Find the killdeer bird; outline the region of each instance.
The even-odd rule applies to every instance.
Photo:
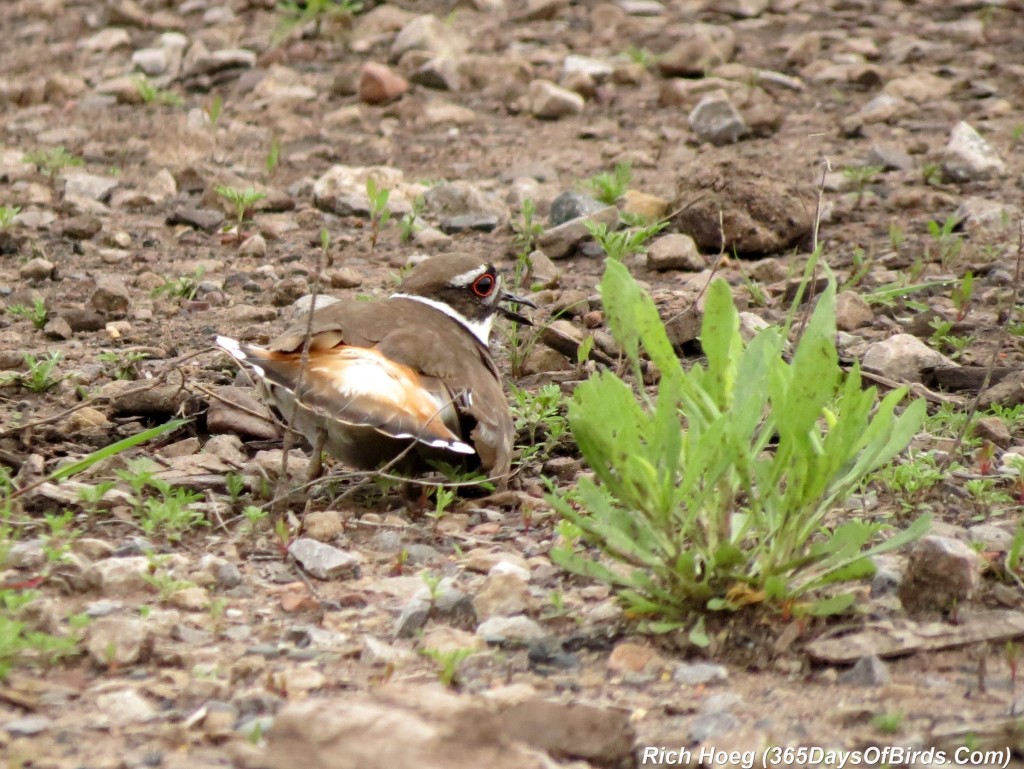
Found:
[[[531,325],[529,320],[501,304],[510,301],[535,308],[533,303],[502,290],[502,278],[491,264],[468,254],[449,254],[432,258],[417,265],[389,298],[372,302],[342,301],[315,310],[311,322],[311,338],[306,369],[302,372],[302,351],[309,318],[303,315],[265,348],[218,336],[216,343],[257,375],[263,396],[288,419],[297,400],[295,427],[314,447],[313,465],[318,473],[320,452],[323,448],[349,466],[362,469],[376,469],[408,451],[398,466],[412,472],[428,469],[431,459],[477,466],[502,486],[508,479],[514,434],[513,423],[499,373],[488,347],[493,320],[499,314],[517,323]]]

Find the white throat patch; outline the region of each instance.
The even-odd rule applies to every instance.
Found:
[[[465,328],[486,347],[489,346],[489,338],[495,315],[491,314],[481,321],[472,321],[468,319],[449,305],[435,300],[420,296],[401,293],[395,293],[389,297],[393,299],[398,298],[412,300],[426,305],[435,309],[456,321]]]

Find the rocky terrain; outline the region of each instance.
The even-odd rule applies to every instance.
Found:
[[[526,767],[739,766],[728,751],[754,751],[774,766],[835,765],[821,756],[762,753],[772,747],[936,749],[984,765],[1024,765],[1016,681],[1024,615],[1016,536],[1024,495],[1024,317],[1020,289],[1024,114],[1024,8],[1012,0],[496,0],[284,3],[271,0],[8,0],[0,5],[0,479],[0,752],[9,767],[108,769],[146,767]],[[827,622],[766,608],[713,620],[709,646],[639,633],[606,586],[566,575],[548,556],[557,534],[544,480],[568,490],[586,469],[566,429],[562,396],[617,355],[597,292],[605,255],[583,221],[607,226],[669,223],[624,260],[653,297],[687,366],[698,360],[699,307],[711,276],[724,276],[751,327],[784,320],[815,242],[838,283],[839,354],[883,389],[909,382],[930,415],[907,455],[848,502],[849,512],[902,527],[923,511],[935,514],[929,537],[879,561],[853,612]],[[216,333],[264,343],[321,293],[351,301],[389,294],[411,260],[450,250],[485,254],[538,303],[533,331],[503,328],[492,346],[511,387],[520,429],[517,474],[508,492],[410,495],[393,482],[333,467],[328,482],[270,501],[303,480],[309,459],[211,341]],[[53,480],[57,467],[152,428],[151,439]],[[889,755],[876,765],[936,766],[926,758]]]

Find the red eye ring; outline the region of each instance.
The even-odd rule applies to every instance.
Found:
[[[483,298],[489,296],[495,288],[496,282],[493,276],[489,274],[484,274],[475,279],[472,285],[472,291],[479,297]]]

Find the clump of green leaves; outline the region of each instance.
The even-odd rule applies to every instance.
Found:
[[[438,667],[438,680],[446,687],[451,688],[457,684],[458,671],[463,661],[473,654],[475,650],[464,648],[458,648],[449,650],[431,649],[424,649],[422,653],[434,660]]]
[[[23,610],[40,596],[35,590],[0,589],[0,681],[5,680],[14,665],[38,663],[49,665],[76,653],[83,629],[89,620],[83,616],[73,616],[68,619],[69,629],[68,634],[60,636],[32,629],[29,623],[23,619]]]
[[[423,196],[417,196],[414,200],[412,204],[411,210],[404,215],[399,222],[400,234],[400,243],[408,243],[419,230],[423,229],[423,225],[419,219],[425,206],[425,201]]]
[[[84,160],[80,157],[70,153],[62,146],[54,148],[29,152],[24,155],[24,162],[36,166],[37,170],[49,177],[51,181],[65,168],[71,166],[83,166]]]
[[[582,186],[593,193],[596,199],[608,205],[614,205],[626,192],[633,178],[632,168],[630,162],[622,162],[616,164],[612,172],[602,172],[584,181]]]
[[[534,392],[513,386],[512,391],[513,401],[511,409],[515,427],[520,437],[516,444],[520,446],[519,464],[525,464],[532,461],[542,461],[551,455],[568,431],[568,424],[565,413],[565,400],[558,384],[546,384]]]
[[[366,191],[369,204],[371,231],[371,249],[375,249],[380,233],[390,220],[391,213],[388,203],[390,195],[390,189],[378,185],[373,176],[367,178],[366,185]]]
[[[48,319],[48,311],[44,300],[36,297],[31,308],[23,305],[13,305],[7,308],[7,313],[12,316],[29,320],[36,329],[41,329],[45,327]]]
[[[230,203],[235,208],[235,219],[233,225],[228,225],[228,229],[235,229],[239,234],[246,225],[251,223],[252,210],[256,203],[265,198],[267,194],[257,191],[253,186],[243,189],[235,188],[224,185],[218,185],[215,189],[216,193]]]
[[[280,0],[277,5],[280,16],[274,35],[274,41],[276,45],[293,30],[305,26],[311,22],[314,26],[314,35],[320,37],[326,21],[340,21],[347,23],[363,10],[363,4],[357,0]]]
[[[111,375],[114,379],[134,381],[139,375],[138,364],[148,358],[149,354],[138,350],[120,351],[107,350],[99,353],[97,357],[102,362],[109,365]]]
[[[669,224],[666,220],[647,225],[619,230],[611,229],[605,224],[587,220],[584,224],[590,234],[598,243],[609,259],[615,261],[621,261],[628,255],[646,253],[646,243]]]
[[[0,231],[7,230],[13,225],[15,217],[20,213],[21,208],[17,206],[2,205],[0,208]]]
[[[945,268],[949,268],[957,259],[962,249],[964,239],[954,230],[961,222],[954,215],[950,215],[942,223],[932,220],[927,223],[928,232],[932,240],[930,253],[938,257],[940,264]]]
[[[175,487],[166,481],[155,476],[156,465],[150,460],[141,458],[130,462],[127,469],[116,471],[117,476],[132,489],[134,500],[134,512],[143,531],[148,535],[161,534],[174,543],[179,541],[184,533],[196,527],[208,525],[205,514],[192,505],[203,498],[200,494],[181,487]]]
[[[907,389],[895,390],[880,401],[874,388],[863,390],[858,368],[844,375],[835,348],[835,281],[820,297],[789,362],[783,354],[787,334],[771,326],[744,343],[729,286],[719,279],[708,288],[701,340],[708,364],[683,371],[653,303],[621,263],[608,260],[601,288],[609,325],[637,374],[643,350],[661,373],[657,394],[637,393],[621,377],[606,371],[579,385],[567,412],[572,432],[597,481],[584,476],[578,484],[580,510],[561,497],[550,499],[563,517],[562,542],[551,557],[566,569],[611,584],[634,615],[652,618],[651,629],[676,629],[693,609],[727,610],[758,601],[790,601],[800,610],[824,615],[845,610],[855,600],[852,591],[820,597],[820,589],[868,576],[874,571],[870,556],[896,548],[922,535],[928,524],[927,518],[877,544],[882,525],[858,520],[830,524],[827,516],[875,471],[906,447],[925,417],[925,403],[917,399],[896,415]],[[579,546],[594,546],[603,558],[594,558]],[[610,568],[608,559],[626,568]]]
[[[281,151],[281,141],[276,137],[272,137],[265,160],[265,169],[268,177],[272,177],[280,163]]]
[[[852,188],[855,194],[854,208],[858,208],[861,204],[868,187],[874,180],[876,176],[884,170],[882,166],[870,165],[857,165],[853,166],[848,166],[843,169],[843,175]]]
[[[61,382],[64,378],[56,373],[58,364],[61,359],[61,352],[54,351],[37,359],[33,354],[24,354],[24,362],[27,367],[26,371],[3,372],[0,376],[0,386],[19,385],[33,392],[39,393],[44,392]]]
[[[158,87],[142,74],[134,78],[134,83],[137,91],[144,104],[148,105],[155,104],[178,107],[183,105],[183,99],[177,94],[171,91]]]
[[[153,298],[164,296],[171,298],[182,298],[186,300],[191,300],[195,297],[204,273],[204,269],[200,267],[190,274],[171,279],[166,279],[162,285],[154,287],[149,294]]]

